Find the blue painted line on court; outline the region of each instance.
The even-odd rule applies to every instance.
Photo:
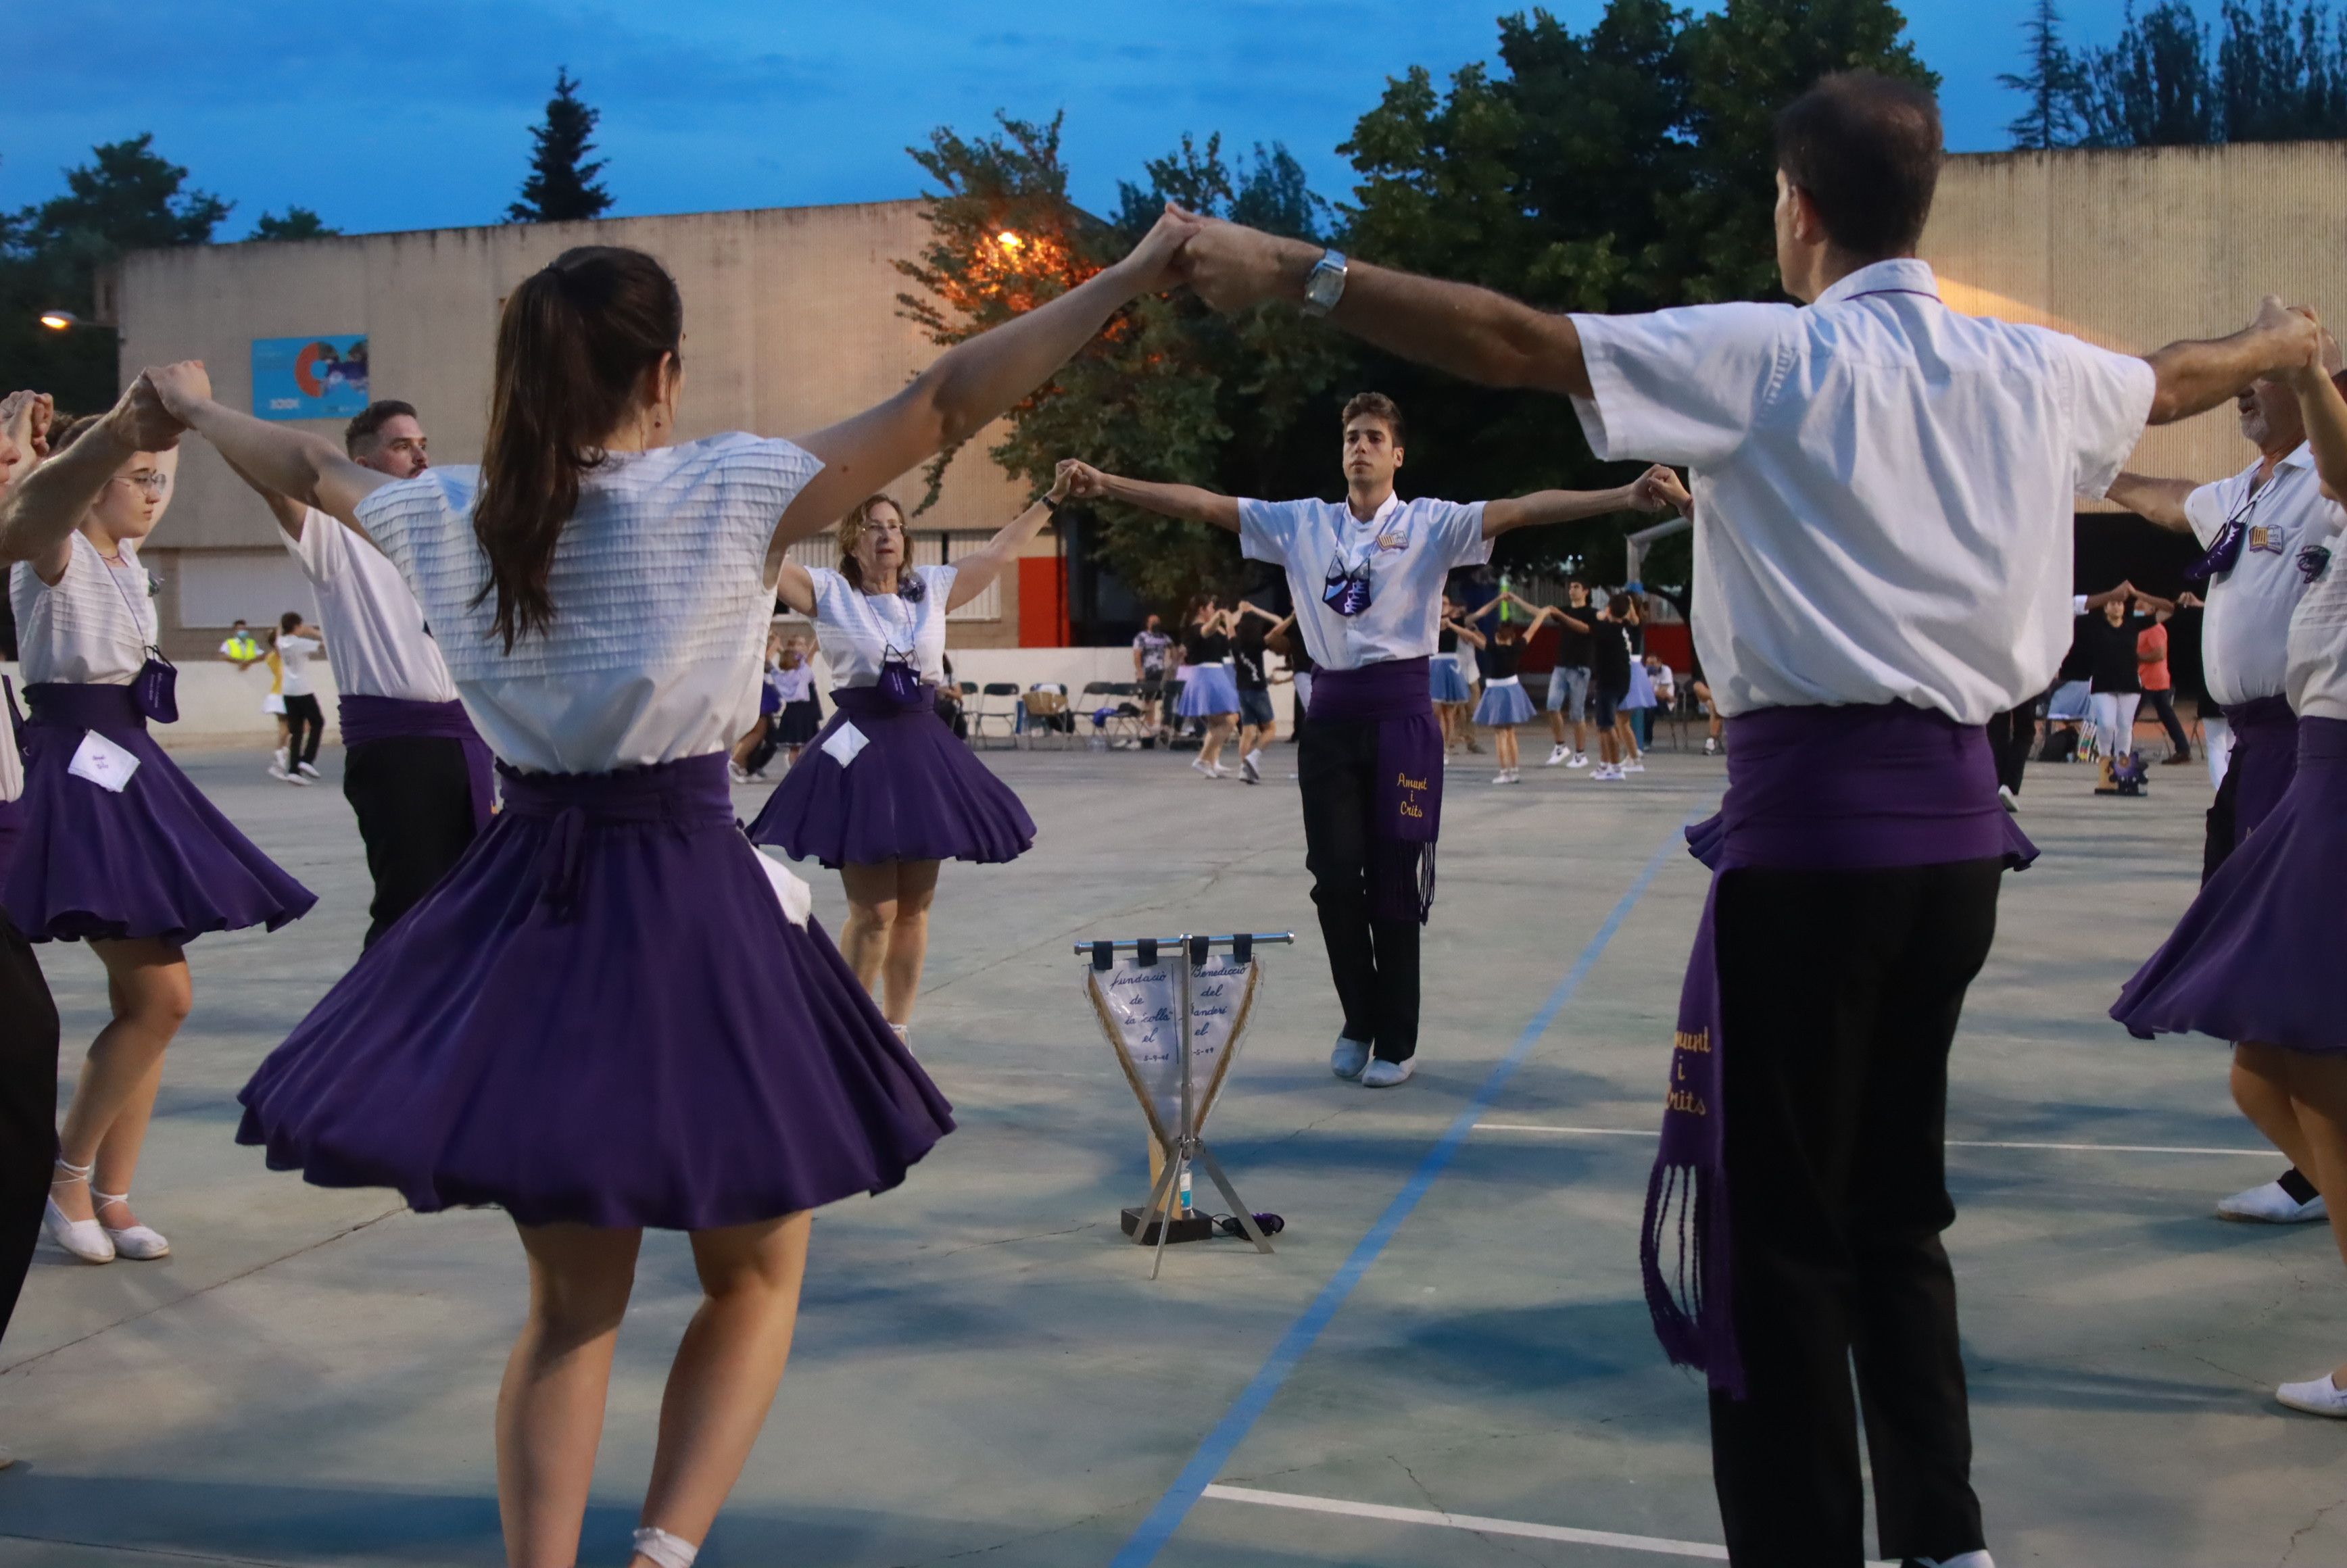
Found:
[[[1152,1511],[1112,1560],[1110,1568],[1149,1568],[1366,1274],[1453,1158],[1531,1050],[1581,985],[1661,869],[1672,857],[1686,854],[1683,828],[1673,828],[1516,1040],[1346,1260],[1277,1343],[1264,1364]]]

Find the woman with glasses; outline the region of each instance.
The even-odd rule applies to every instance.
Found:
[[[1,894],[11,919],[32,941],[87,940],[107,969],[113,1017],[93,1041],[64,1120],[46,1224],[68,1254],[92,1264],[166,1256],[169,1241],[137,1217],[128,1200],[155,1101],[165,1051],[190,1008],[190,983],[183,947],[200,934],[264,925],[273,930],[307,912],[316,898],[248,841],[186,778],[148,733],[148,722],[175,719],[169,665],[160,659],[149,580],[138,552],[167,508],[178,452],[133,452],[84,514],[78,528],[51,550],[15,564],[10,583],[29,718],[23,733],[26,774],[25,830]],[[101,423],[91,417],[65,427],[52,445],[62,453]]]

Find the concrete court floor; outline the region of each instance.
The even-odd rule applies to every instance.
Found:
[[[764,1439],[702,1559],[712,1565],[1109,1564],[1217,1425],[1236,1442],[1204,1478],[1262,1493],[1521,1522],[1547,1537],[1296,1509],[1209,1493],[1186,1510],[1154,1561],[1174,1568],[1662,1562],[1669,1542],[1717,1542],[1701,1391],[1654,1348],[1635,1277],[1635,1237],[1676,989],[1705,875],[1670,842],[1720,787],[1720,764],[1668,752],[1625,786],[1532,767],[1521,788],[1491,788],[1485,758],[1452,769],[1419,1075],[1398,1092],[1365,1092],[1327,1073],[1331,1000],[1308,901],[1286,750],[1263,788],[1205,782],[1162,753],[989,753],[1043,825],[1038,849],[1009,868],[948,868],[915,1047],[957,1104],[962,1127],[897,1192],[821,1216],[794,1361]],[[523,1296],[518,1250],[495,1212],[410,1216],[385,1194],[312,1190],[232,1143],[237,1086],[356,951],[365,889],[358,845],[337,789],[272,784],[251,756],[192,753],[190,771],[246,829],[325,897],[287,932],[209,938],[195,946],[196,1012],[170,1058],[139,1199],[178,1249],[168,1263],[88,1268],[45,1249],[0,1359],[0,1436],[24,1460],[0,1476],[0,1563],[488,1564],[498,1561],[489,1413]],[[2266,1154],[1961,1147],[1950,1154],[1982,1494],[2001,1564],[2347,1564],[2347,1427],[2280,1412],[2269,1390],[2347,1355],[2347,1281],[2326,1231],[2223,1225],[2210,1201],[2280,1169]],[[2024,820],[2046,857],[2007,886],[1998,949],[1974,991],[1954,1070],[1950,1136],[1969,1142],[2254,1151],[2226,1097],[2222,1048],[2203,1040],[2130,1041],[2101,1010],[2190,896],[2207,779],[2200,768],[2157,770],[2151,800],[2093,800],[2083,768],[2033,769]],[[1079,996],[1071,938],[1186,927],[1297,929],[1298,948],[1270,952],[1267,1000],[1211,1133],[1245,1198],[1290,1220],[1272,1259],[1227,1240],[1172,1251],[1155,1285],[1114,1219],[1143,1190],[1142,1124]],[[694,1296],[682,1238],[653,1236],[622,1342],[581,1563],[620,1563],[648,1468],[661,1375]],[[1249,1424],[1225,1413],[1525,1036],[1529,1051],[1444,1167]],[[74,1062],[99,1016],[98,970],[84,951],[45,948]],[[836,926],[836,881],[815,873],[821,915]]]

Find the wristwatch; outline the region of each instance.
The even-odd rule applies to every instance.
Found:
[[[1345,289],[1348,272],[1347,258],[1335,249],[1327,249],[1307,276],[1303,308],[1307,314],[1317,316],[1327,315],[1339,301]]]

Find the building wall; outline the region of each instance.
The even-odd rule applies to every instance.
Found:
[[[2267,292],[2315,307],[2330,323],[2347,319],[2347,142],[1960,155],[1947,160],[1922,250],[1941,274],[1944,295],[1958,310],[2059,327],[2112,349],[2144,354],[2177,339],[2223,335],[2244,325]],[[2147,433],[2129,466],[2142,472],[2205,480],[2239,470],[2253,456],[2229,406]]]
[[[545,224],[514,225],[137,252],[123,265],[120,302],[125,376],[151,363],[203,358],[221,402],[250,409],[251,340],[312,334],[367,334],[372,395],[412,401],[423,414],[438,462],[477,462],[485,431],[496,322],[504,299],[519,281],[572,244],[617,243],[651,251],[677,276],[685,304],[683,438],[733,429],[784,436],[806,434],[887,398],[939,352],[900,313],[896,260],[916,256],[930,234],[915,201]],[[208,653],[235,604],[254,622],[307,601],[266,511],[203,443],[194,443],[182,466],[176,499],[147,559],[162,579],[167,646],[173,653]],[[976,438],[949,467],[938,505],[912,520],[917,530],[989,534],[1020,509],[1025,491],[984,456],[999,430]],[[950,630],[956,646],[1016,646],[1020,622],[1018,573],[1006,573],[990,618],[958,617]],[[910,502],[920,498],[917,472],[889,487]],[[341,420],[294,423],[339,439]],[[1055,544],[1046,532],[1034,552],[1050,556]]]

